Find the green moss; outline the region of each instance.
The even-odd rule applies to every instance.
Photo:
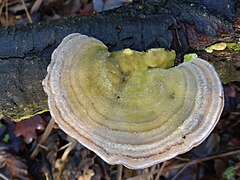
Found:
[[[25,119],[29,118],[37,114],[42,114],[40,113],[46,112],[48,111],[47,100],[47,98],[37,102],[33,102],[26,105],[22,104],[13,106],[12,104],[6,104],[5,107],[2,108],[2,112],[1,113],[5,116],[13,118],[14,121],[17,122],[22,120]]]
[[[230,82],[236,81],[240,81],[240,72],[238,68],[237,61],[239,61],[240,45],[235,42],[229,43],[221,42],[223,43],[218,43],[208,47],[209,48],[213,50],[221,50],[225,49],[224,51],[217,53],[216,52],[212,58],[211,57],[211,62],[214,66],[218,73],[221,79],[223,84],[226,84]],[[222,57],[225,60],[221,61]]]
[[[185,54],[184,57],[184,62],[187,62],[193,59],[198,57],[199,56],[195,53],[191,53],[189,54]]]
[[[3,138],[2,140],[7,143],[9,142],[10,138],[9,134],[6,134]]]
[[[237,70],[234,63],[230,61],[228,61],[222,62],[217,59],[214,59],[211,61],[218,73],[220,77],[223,84],[226,84],[230,82],[236,81],[240,81],[240,71]]]
[[[228,49],[235,51],[240,51],[240,45],[235,42],[231,43],[226,43]]]

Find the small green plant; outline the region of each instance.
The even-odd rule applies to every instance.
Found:
[[[229,167],[225,169],[222,175],[223,179],[228,180],[232,179],[235,175],[235,169],[233,167]]]
[[[9,134],[7,134],[3,137],[3,141],[7,143],[9,142],[10,138]]]

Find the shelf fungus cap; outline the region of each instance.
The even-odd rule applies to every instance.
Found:
[[[82,144],[97,154],[109,164],[122,164],[129,168],[138,169],[145,168],[169,159],[188,151],[202,142],[210,133],[218,121],[223,108],[223,89],[219,78],[213,66],[204,60],[197,58],[172,68],[175,56],[174,51],[166,51],[162,49],[151,49],[146,52],[140,52],[127,49],[110,53],[105,45],[100,40],[76,33],[66,37],[52,55],[52,60],[48,68],[48,73],[43,82],[44,89],[48,96],[48,103],[51,114],[63,131],[76,139]]]

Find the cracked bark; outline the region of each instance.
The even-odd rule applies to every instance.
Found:
[[[163,47],[169,49],[173,49],[177,51],[177,57],[176,64],[181,62],[183,53],[196,52],[201,56],[213,63],[219,72],[221,76],[226,82],[233,81],[240,81],[239,61],[240,51],[227,50],[210,54],[204,52],[203,49],[209,45],[218,42],[237,42],[240,32],[239,3],[233,0],[224,0],[219,3],[217,0],[207,1],[202,1],[198,0],[194,1],[182,0],[153,0],[146,2],[139,0],[128,6],[106,12],[83,17],[76,17],[28,25],[21,25],[0,29],[0,81],[1,85],[0,92],[0,113],[14,118],[18,118],[47,108],[47,98],[42,88],[41,82],[44,78],[46,74],[46,68],[50,61],[51,53],[65,36],[71,33],[78,32],[98,38],[106,44],[111,51],[127,48],[131,48],[137,50],[144,50],[155,47]]]

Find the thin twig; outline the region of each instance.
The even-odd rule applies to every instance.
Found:
[[[39,144],[43,144],[46,140],[50,134],[55,123],[54,119],[52,118],[51,118],[41,138],[38,144],[32,153],[30,157],[31,158],[35,158],[37,155],[39,151]]]
[[[31,9],[30,12],[32,14],[37,11],[42,3],[43,0],[36,0]]]
[[[0,173],[0,180],[2,178],[4,180],[9,180],[9,178],[8,178],[4,175]]]
[[[8,0],[6,0],[5,7],[5,11],[6,21],[8,25]]]
[[[45,180],[49,180],[50,179],[48,173],[45,172],[44,174],[45,176]]]
[[[122,174],[123,166],[122,165],[118,165],[117,168],[117,172],[116,179],[118,180],[122,180]]]
[[[24,0],[21,0],[23,6],[25,10],[27,16],[30,23],[32,23],[32,19],[29,13],[25,3]]]
[[[230,156],[238,154],[240,154],[240,149],[238,149],[233,151],[232,151],[221,154],[211,156],[204,158],[194,160],[187,163],[179,164],[181,165],[177,167],[179,168],[175,168],[178,169],[184,167],[185,165],[189,165],[187,166],[200,163],[206,161],[218,158],[227,157],[225,156]]]
[[[162,174],[164,168],[167,162],[168,161],[164,161],[162,164],[162,165],[158,173],[157,174],[156,178],[154,179],[156,180],[160,179],[160,177]]]
[[[76,140],[72,141],[70,145],[66,148],[61,158],[61,161],[58,161],[62,163],[59,163],[57,168],[56,167],[55,165],[55,169],[59,169],[58,170],[59,172],[57,177],[56,180],[61,180],[62,173],[64,168],[67,161],[68,156],[72,149],[73,149],[77,142]]]
[[[237,171],[240,167],[240,162],[234,165],[234,170]]]
[[[7,0],[3,0],[0,8],[0,14],[1,16],[2,12],[4,6],[6,2],[5,1]]]
[[[159,164],[155,165],[154,165],[150,168],[150,172],[151,172],[157,169],[161,169],[160,168]],[[152,180],[154,179],[153,176],[149,176],[149,179]]]
[[[185,166],[181,168],[177,174],[175,174],[175,176],[171,179],[173,180],[177,179],[177,177],[190,165],[186,164]]]
[[[177,156],[173,158],[175,159],[188,162],[192,160],[188,158],[184,158]]]
[[[63,154],[61,158],[62,162],[65,162],[67,159],[68,155],[74,147],[76,145],[77,141],[75,140],[71,141],[73,142],[69,142],[71,143],[66,149]]]
[[[57,150],[58,152],[62,150],[67,148],[68,147],[73,143],[71,142],[68,143]]]
[[[41,144],[38,144],[40,148],[45,149],[47,152],[49,149],[49,148]]]
[[[166,166],[165,171],[173,170],[185,167],[186,166],[187,166],[199,163],[210,160],[214,159],[219,158],[230,156],[238,154],[240,154],[240,149],[239,149],[232,151],[216,155],[210,156],[208,157],[195,160],[185,163],[178,164],[174,166],[167,167]],[[157,174],[159,171],[160,170],[155,170],[155,171],[144,174],[139,175],[134,177],[129,178],[126,180],[137,180],[141,178],[145,178],[151,175]]]

